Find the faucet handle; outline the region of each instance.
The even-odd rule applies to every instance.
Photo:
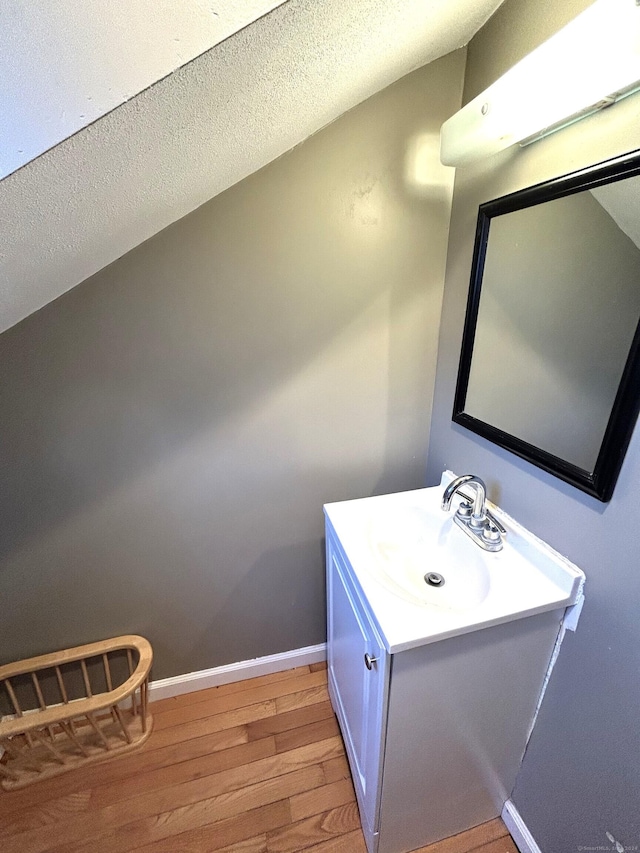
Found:
[[[504,537],[507,535],[507,531],[501,523],[489,510],[485,508],[485,512],[486,518],[492,525],[496,527],[502,537]]]
[[[460,502],[459,506],[456,512],[457,516],[462,519],[467,520],[471,517],[472,513],[472,504],[471,500],[467,496],[463,496],[464,499]]]
[[[483,540],[489,543],[500,543],[502,538],[500,530],[496,524],[487,516],[482,533]]]

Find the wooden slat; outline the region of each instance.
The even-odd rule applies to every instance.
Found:
[[[131,649],[127,649],[126,653],[129,675],[132,676],[134,669],[133,655]],[[132,714],[135,716],[137,712],[136,691],[134,690],[131,695],[131,706]]]
[[[68,704],[69,702],[68,696],[59,665],[54,667],[54,669],[61,697],[64,704]]]
[[[87,757],[89,754],[85,746],[77,736],[71,722],[67,723],[61,722],[60,726],[67,736],[74,744],[78,750],[83,756]]]
[[[36,672],[31,672],[30,675],[40,709],[43,710],[46,708],[46,703],[43,696],[38,677]],[[49,726],[47,729],[51,740],[54,740],[55,735],[53,726]]]
[[[149,679],[147,678],[140,686],[140,713],[142,717],[142,727],[143,731],[147,732],[148,702]]]
[[[87,712],[85,715],[90,724],[97,736],[99,740],[107,751],[111,750],[111,746],[109,742],[101,728],[93,713]]]
[[[81,669],[85,690],[87,698],[92,698],[93,694],[87,668],[85,659],[81,659],[80,662]]]
[[[57,667],[66,663],[75,662],[102,654],[125,649],[135,649],[139,654],[144,667],[151,663],[152,657],[151,647],[147,640],[141,637],[133,635],[126,635],[39,656],[0,666],[0,680],[35,671]]]
[[[122,712],[117,705],[112,708],[113,713],[114,713],[125,736],[126,741],[130,744],[132,740],[131,736]],[[143,726],[143,732],[147,728]]]
[[[12,685],[8,677],[4,679],[5,687],[12,703],[14,709],[14,713],[20,718],[23,716],[23,712]]]
[[[105,652],[102,655],[103,666],[104,670],[107,689],[109,691],[113,690],[113,685],[110,666],[108,656]]]
[[[36,672],[30,672],[31,678],[40,708],[42,709],[46,707],[46,704],[41,690],[39,681]]]

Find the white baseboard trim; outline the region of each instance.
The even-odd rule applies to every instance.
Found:
[[[149,689],[149,700],[154,701],[232,682],[248,679],[326,660],[327,654],[326,643],[262,657],[150,682]]]
[[[507,800],[504,805],[501,816],[515,843],[521,853],[542,853],[542,852],[515,805],[511,800]]]

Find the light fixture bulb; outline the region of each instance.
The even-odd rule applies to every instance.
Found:
[[[514,66],[503,76],[444,123],[441,132],[441,159],[444,165],[460,165],[495,153],[516,143],[560,127],[614,102],[640,88],[640,6],[633,0],[596,0],[594,4]]]

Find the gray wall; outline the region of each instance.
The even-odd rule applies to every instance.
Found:
[[[450,422],[478,204],[506,193],[639,147],[637,96],[523,150],[510,150],[457,171],[449,244],[427,482],[434,484],[445,466],[459,473],[474,472],[487,480],[491,497],[513,516],[583,568],[587,576],[587,597],[577,633],[566,636],[512,797],[544,853],[566,853],[608,843],[606,830],[624,845],[640,844],[640,788],[639,757],[640,659],[639,624],[640,597],[638,487],[640,480],[640,431],[636,429],[611,503],[604,505]],[[508,0],[468,48],[465,101],[484,89],[507,68],[589,4],[583,0],[555,4],[552,0]]]
[[[186,217],[0,337],[0,465],[3,473],[0,500],[0,662],[128,632],[145,634],[154,645],[156,678],[284,651],[325,641],[322,502],[421,486],[426,460],[450,208],[451,175],[436,168],[438,126],[460,105],[465,55],[461,51],[415,72],[353,110],[301,146]]]

